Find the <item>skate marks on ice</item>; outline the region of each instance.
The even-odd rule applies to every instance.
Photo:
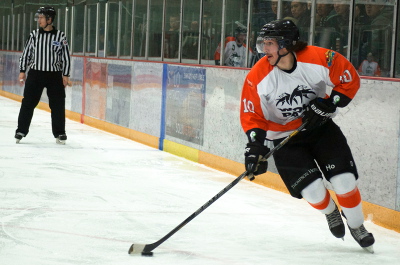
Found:
[[[155,250],[153,257],[129,256],[126,251],[132,243],[147,244],[158,240],[185,219],[235,178],[235,177],[108,133],[103,132],[67,119],[67,142],[65,146],[57,145],[51,133],[49,113],[36,109],[30,133],[19,145],[15,144],[14,136],[19,103],[0,97],[0,226],[0,264],[64,265],[93,264],[99,265],[120,264],[211,265],[228,264],[236,265],[251,264],[316,264],[320,265],[353,264],[396,264],[400,258],[400,235],[369,222],[364,225],[376,238],[373,255],[366,252],[356,243],[347,229],[344,241],[334,238],[330,232],[324,216],[318,213],[302,200],[296,200],[285,194],[245,181],[240,183]]]

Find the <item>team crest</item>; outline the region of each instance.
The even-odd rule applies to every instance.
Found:
[[[328,50],[325,54],[327,63],[328,65],[329,68],[332,64],[335,53],[334,51],[330,50]]]
[[[299,85],[293,90],[292,94],[284,93],[278,97],[276,105],[277,107],[280,103],[282,107],[285,103],[291,106],[294,104],[297,105],[300,103],[303,103],[303,97],[308,98],[309,98],[308,94],[316,94],[312,90],[303,85]]]
[[[303,85],[298,85],[293,91],[291,94],[287,93],[284,93],[279,96],[276,100],[276,107],[281,106],[281,108],[277,108],[282,112],[283,117],[299,117],[306,107],[306,104],[302,103],[304,102],[304,98],[310,99],[309,95],[316,95],[316,93],[311,89],[310,89]]]

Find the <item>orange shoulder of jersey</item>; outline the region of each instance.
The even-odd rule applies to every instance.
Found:
[[[310,63],[317,64],[321,65],[325,67],[329,70],[329,78],[333,85],[333,90],[338,92],[346,96],[350,99],[353,99],[358,90],[360,86],[360,78],[356,69],[344,56],[337,52],[329,49],[313,46],[307,46],[307,48],[297,54],[297,58],[298,62]]]
[[[229,36],[230,37],[226,37],[225,40],[225,47],[226,45],[226,44],[232,41],[235,41],[236,40],[235,37]]]

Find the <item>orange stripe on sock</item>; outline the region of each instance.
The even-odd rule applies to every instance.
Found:
[[[315,208],[319,210],[323,210],[327,208],[329,204],[331,198],[329,193],[327,189],[326,191],[326,195],[324,199],[320,202],[316,203],[311,203],[309,202],[310,205]]]
[[[355,189],[345,194],[336,194],[339,204],[344,207],[349,208],[353,208],[360,204],[361,202],[361,196],[357,186]]]

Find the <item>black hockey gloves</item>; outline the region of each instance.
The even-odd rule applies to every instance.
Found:
[[[254,142],[248,143],[245,149],[245,166],[246,170],[249,174],[248,173],[248,177],[251,181],[254,180],[254,176],[265,173],[267,170],[268,166],[268,162],[266,161],[259,161],[262,157],[266,155],[270,150],[269,148],[256,141]]]
[[[321,98],[317,98],[313,100],[312,100],[308,106],[307,107],[304,113],[303,122],[308,121],[308,123],[306,127],[306,130],[311,130],[323,124],[329,119],[330,119],[335,112],[337,107],[336,106],[332,101],[333,100],[329,98],[325,99]]]

